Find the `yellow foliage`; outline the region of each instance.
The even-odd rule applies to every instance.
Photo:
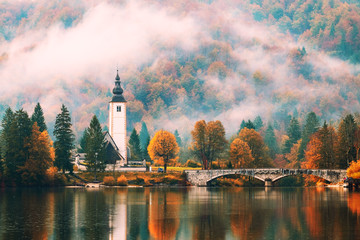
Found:
[[[251,150],[247,143],[242,140],[238,138],[237,138],[231,143],[230,148],[230,158],[231,162],[235,169],[236,168],[242,168],[251,167],[254,160],[254,159],[251,153]]]
[[[103,181],[105,185],[109,186],[113,186],[115,185],[115,181],[114,177],[110,176],[105,176],[107,177],[104,177]]]
[[[164,165],[165,171],[166,172],[167,165],[170,163],[174,163],[177,159],[177,154],[179,153],[179,149],[175,136],[171,133],[163,130],[159,130],[152,139],[149,144],[148,148],[148,152],[150,157],[155,163],[155,164],[159,164]]]
[[[128,184],[127,178],[123,175],[121,175],[121,176],[117,178],[117,185],[122,186],[127,186]]]
[[[355,179],[360,179],[360,160],[356,161],[352,161],[348,169],[347,170],[347,176],[352,178]]]

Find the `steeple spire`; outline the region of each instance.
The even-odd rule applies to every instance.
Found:
[[[117,74],[115,78],[115,87],[113,89],[113,96],[111,102],[126,102],[126,101],[122,94],[123,94],[123,90],[121,86],[121,83],[119,75],[117,69]]]

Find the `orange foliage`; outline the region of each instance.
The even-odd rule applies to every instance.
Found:
[[[109,186],[113,186],[115,185],[115,181],[114,177],[110,176],[105,176],[107,177],[104,177],[103,181],[105,185]]]
[[[250,148],[247,143],[238,138],[237,138],[231,143],[230,148],[230,158],[232,165],[236,168],[242,168],[251,167],[254,160],[253,156],[252,156]]]
[[[122,186],[127,186],[128,184],[127,178],[123,175],[121,175],[121,176],[117,178],[117,185]]]
[[[290,163],[285,166],[288,168],[300,168],[301,165],[299,161],[298,160],[298,156],[299,150],[301,143],[302,140],[300,139],[299,141],[292,146],[290,153],[286,154],[285,157],[289,162]]]
[[[352,161],[348,169],[347,170],[347,176],[352,178],[355,179],[360,179],[360,160],[356,161]]]
[[[29,149],[29,155],[26,161],[24,166],[19,169],[21,173],[23,182],[29,185],[36,184],[40,184],[44,183],[45,178],[47,171],[53,164],[54,159],[55,155],[53,146],[47,131],[40,132],[36,122],[35,122],[32,129],[32,133],[29,140],[26,145]]]
[[[166,172],[167,165],[170,163],[174,163],[177,159],[177,154],[179,153],[179,149],[175,136],[171,133],[163,130],[159,130],[152,139],[149,144],[148,149],[148,150],[150,157],[155,163],[164,165],[164,171]]]

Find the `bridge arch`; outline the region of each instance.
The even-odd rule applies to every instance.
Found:
[[[228,173],[230,174],[218,175],[220,176],[215,176],[211,178],[206,181],[206,185],[208,185],[210,182],[215,180],[221,177],[232,176],[236,175],[239,176],[243,176],[252,177],[260,181],[265,182],[266,182],[266,180],[261,178],[257,176],[253,176],[248,174],[242,174],[232,173]]]
[[[326,169],[288,169],[270,168],[265,169],[228,169],[206,170],[186,170],[184,171],[190,183],[197,186],[207,186],[207,184],[215,179],[223,176],[236,175],[250,176],[264,182],[266,186],[271,186],[272,183],[277,181],[283,178],[288,176],[299,175],[305,174],[312,175],[322,178],[330,182],[338,182],[342,180],[346,175],[346,170]]]

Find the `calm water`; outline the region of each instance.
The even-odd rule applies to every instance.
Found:
[[[343,189],[289,188],[195,188],[173,188],[169,189],[149,188],[130,188],[93,190],[85,189],[74,189],[36,190],[32,189],[12,190],[0,190],[0,239],[360,239],[360,192],[349,192]]]

